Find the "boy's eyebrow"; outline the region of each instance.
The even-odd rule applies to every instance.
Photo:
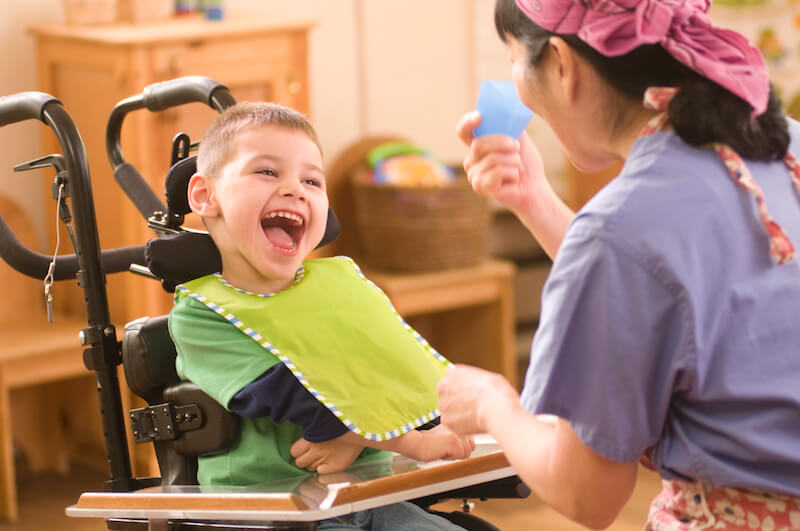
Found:
[[[265,154],[258,154],[251,159],[249,163],[255,163],[262,159],[267,159],[276,162],[280,163],[285,162],[283,158],[277,155]],[[303,163],[303,165],[313,170],[316,170],[324,175],[324,170],[320,167],[315,164],[311,163]]]

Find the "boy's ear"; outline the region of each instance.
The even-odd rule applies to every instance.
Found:
[[[196,173],[190,178],[187,189],[187,197],[190,208],[196,214],[204,218],[212,218],[217,216],[219,211],[213,190],[212,178]]]

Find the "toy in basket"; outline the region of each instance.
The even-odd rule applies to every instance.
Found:
[[[486,234],[489,221],[489,208],[486,200],[475,194],[465,177],[418,146],[403,142],[390,142],[376,147],[366,156],[366,164],[353,174],[353,188],[356,225],[361,250],[367,264],[386,270],[418,272],[470,266],[480,262],[486,256]]]

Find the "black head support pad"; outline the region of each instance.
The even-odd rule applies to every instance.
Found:
[[[153,274],[162,279],[162,284],[167,291],[174,291],[175,285],[222,270],[221,258],[217,249],[210,236],[206,233],[182,231],[175,234],[151,240],[146,245],[145,258],[148,267]],[[191,212],[187,196],[188,182],[196,170],[196,156],[192,155],[176,162],[169,170],[166,179],[166,192],[169,226],[177,229],[183,223],[185,215]],[[333,241],[339,234],[340,226],[333,209],[329,207],[325,232],[317,248]]]

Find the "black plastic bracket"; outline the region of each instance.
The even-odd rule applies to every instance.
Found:
[[[90,345],[83,353],[84,363],[86,368],[93,371],[115,367],[122,363],[120,352],[121,350],[121,343],[117,341],[115,328],[112,324],[104,327],[96,326],[84,328],[79,333],[80,343],[85,346]]]
[[[170,403],[165,403],[157,405],[134,409],[130,411],[131,424],[136,444],[150,442],[154,440],[160,441],[175,439],[180,433],[199,429],[203,424],[202,412],[198,406],[194,404],[176,406]]]

